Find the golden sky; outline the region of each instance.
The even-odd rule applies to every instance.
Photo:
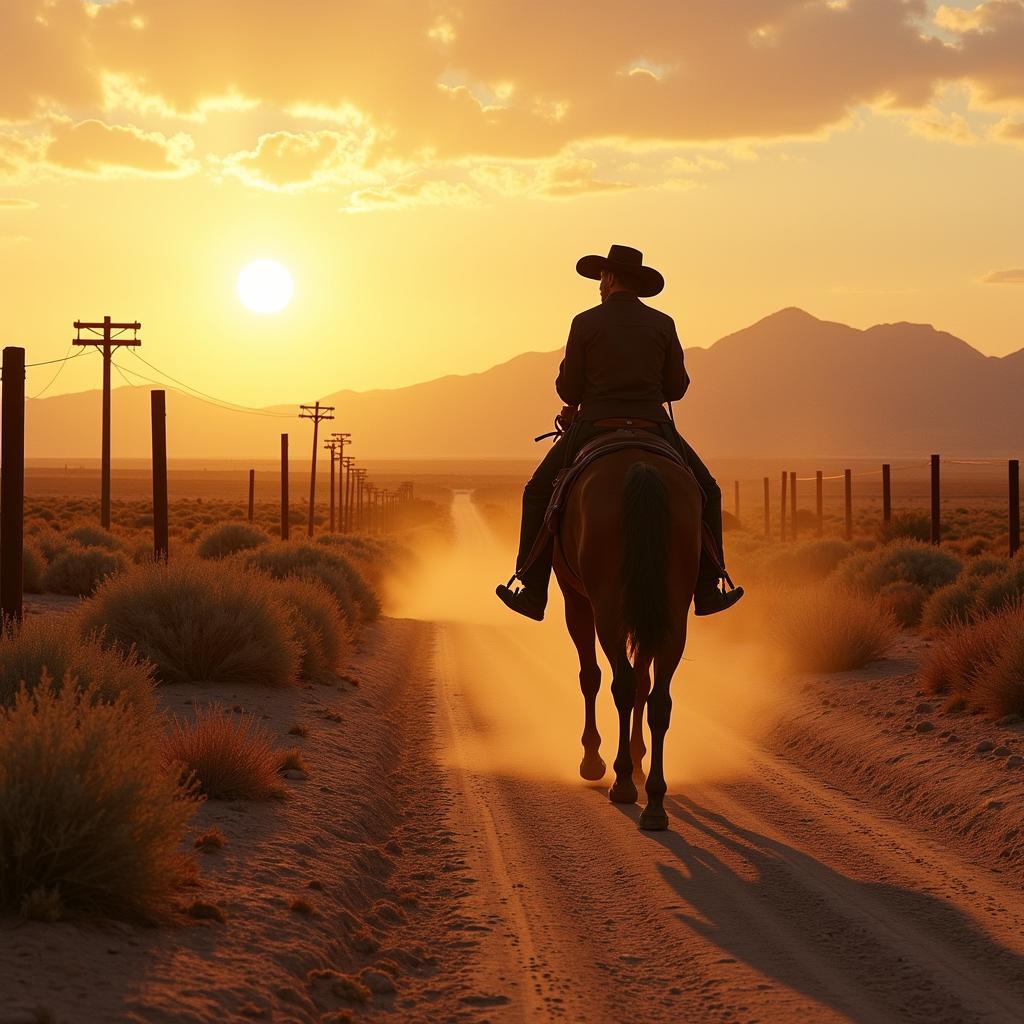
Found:
[[[400,386],[446,373],[478,371],[522,351],[558,348],[574,313],[597,302],[596,285],[574,275],[575,259],[618,242],[639,247],[667,277],[666,291],[652,302],[675,316],[684,345],[705,345],[788,304],[860,327],[898,319],[933,323],[995,356],[1024,346],[1024,0],[938,4],[917,0],[517,0],[287,0],[1,0],[0,13],[0,283],[4,344],[25,344],[30,362],[65,355],[74,319],[141,319],[143,356],[199,388],[244,404],[310,400],[336,389]],[[293,272],[296,298],[282,313],[260,317],[241,306],[233,286],[239,268],[260,256],[279,260]],[[49,393],[96,386],[98,362],[70,362]],[[30,395],[50,379],[42,367],[29,378]]]

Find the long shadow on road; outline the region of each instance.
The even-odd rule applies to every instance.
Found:
[[[763,975],[859,1023],[926,1021],[930,1024],[968,1024],[975,1021],[1019,1022],[1024,1004],[1024,958],[984,933],[972,919],[946,900],[915,889],[854,879],[793,847],[755,831],[682,797],[667,799],[675,832],[643,833],[670,853],[679,864],[658,864],[659,873],[687,907],[676,915],[686,926]],[[619,807],[634,823],[640,818],[638,806]]]

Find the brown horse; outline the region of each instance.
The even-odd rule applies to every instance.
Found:
[[[685,648],[687,618],[696,580],[701,547],[701,492],[691,473],[669,459],[646,451],[622,450],[600,457],[576,481],[563,509],[554,567],[564,598],[567,625],[579,654],[581,689],[585,700],[584,755],[579,769],[583,779],[599,780],[605,775],[594,708],[601,675],[596,656],[595,634],[614,671],[611,688],[619,719],[619,741],[609,798],[616,803],[634,803],[638,796],[637,783],[643,783],[642,759],[645,753],[641,715],[646,703],[652,746],[646,805],[639,822],[643,829],[667,829],[663,800],[666,790],[663,765],[664,740],[671,713],[670,683]]]

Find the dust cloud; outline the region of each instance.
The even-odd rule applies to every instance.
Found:
[[[583,715],[576,652],[565,628],[561,593],[553,580],[545,622],[539,624],[513,615],[494,595],[495,584],[506,581],[514,565],[515,551],[491,530],[467,491],[455,492],[452,508],[454,543],[420,553],[418,570],[390,595],[389,611],[394,615],[439,623],[437,670],[447,684],[441,690],[460,702],[471,735],[463,737],[479,770],[505,775],[525,775],[577,781]],[[744,742],[771,729],[782,690],[762,648],[743,640],[743,604],[716,619],[690,619],[686,654],[674,677],[672,724],[666,742],[666,773],[671,789],[688,782],[728,777],[745,772]],[[610,767],[615,755],[617,720],[610,690],[611,673],[601,652],[602,684],[597,707],[603,758]]]

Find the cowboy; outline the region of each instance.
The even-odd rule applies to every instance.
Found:
[[[577,261],[576,270],[582,277],[600,281],[601,303],[577,315],[572,322],[555,387],[565,404],[557,423],[565,432],[554,444],[524,489],[520,540],[516,575],[524,586],[517,591],[500,584],[495,592],[509,608],[533,620],[543,620],[552,563],[554,537],[525,565],[541,531],[556,477],[586,442],[604,430],[617,429],[627,424],[652,427],[677,447],[705,494],[704,522],[715,550],[704,546],[694,596],[696,615],[710,615],[729,608],[743,596],[742,587],[726,591],[718,585],[726,576],[724,568],[721,491],[708,469],[676,430],[663,404],[683,398],[690,382],[672,317],[639,301],[662,292],[665,280],[657,270],[643,265],[643,254],[634,248],[612,244],[607,257],[588,255]]]

